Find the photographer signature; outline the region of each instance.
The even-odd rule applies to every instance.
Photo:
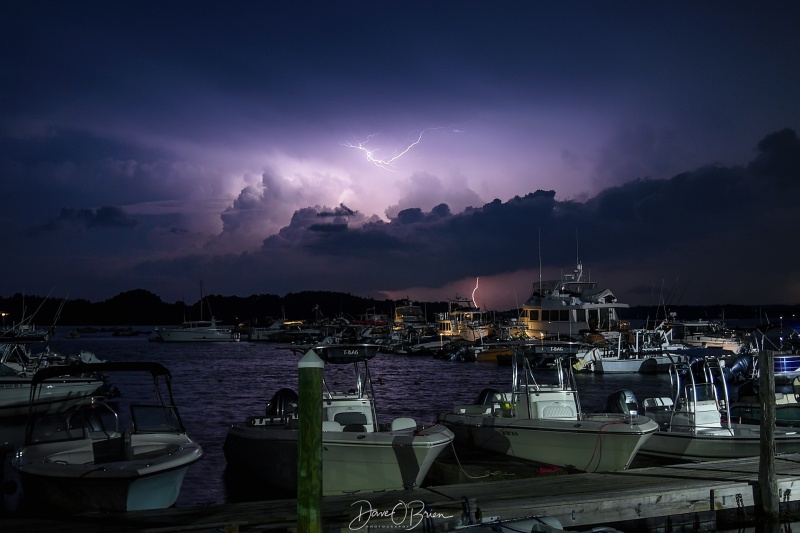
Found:
[[[427,509],[425,503],[419,500],[405,502],[401,500],[390,509],[384,510],[379,510],[373,509],[372,504],[367,500],[360,500],[351,504],[354,506],[359,505],[359,511],[353,520],[349,523],[349,529],[354,531],[362,528],[366,526],[372,518],[389,518],[391,521],[391,526],[387,525],[381,527],[395,527],[410,530],[416,527],[425,520],[431,518],[442,518],[447,519],[452,518],[452,515],[446,515],[440,512],[435,512]]]

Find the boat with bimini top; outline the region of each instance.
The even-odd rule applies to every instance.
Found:
[[[31,396],[31,414],[28,419],[24,444],[12,461],[12,465],[19,474],[26,502],[70,513],[95,511],[110,512],[168,508],[176,502],[187,468],[203,457],[203,449],[187,435],[172,397],[171,374],[162,364],[151,362],[110,362],[45,368],[34,374]],[[144,374],[151,376],[155,391],[155,399],[146,403],[129,403],[129,412],[121,408],[122,403],[106,401],[102,396],[92,396],[59,413],[39,415],[33,411],[33,404],[39,390],[71,373],[84,375],[113,373],[117,375]]]

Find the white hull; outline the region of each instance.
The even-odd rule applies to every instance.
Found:
[[[756,456],[760,455],[760,427],[756,425],[747,425],[733,424],[731,430],[724,428],[708,431],[699,430],[695,432],[677,430],[657,431],[639,450],[639,455],[689,462],[696,462]],[[775,431],[776,453],[800,453],[800,433],[793,431],[783,431],[779,428]]]
[[[167,508],[177,500],[187,467],[204,457],[202,447],[187,436],[173,399],[170,373],[162,364],[151,362],[116,362],[47,367],[39,370],[32,379],[33,394],[63,380],[63,372],[71,372],[76,375],[138,372],[151,374],[155,399],[151,404],[139,398],[127,402],[121,398],[112,404],[97,396],[85,399],[69,409],[51,414],[33,414],[28,417],[24,444],[12,459],[12,466],[19,473],[25,499],[32,505],[69,514],[94,511],[111,512]]]
[[[609,357],[585,358],[580,361],[586,365],[580,369],[598,373],[616,374],[633,373],[664,373],[668,372],[670,365],[677,361],[683,360],[682,356],[674,355],[654,355],[632,358],[620,358],[615,356]]]
[[[641,426],[637,420],[611,414],[594,416],[588,415],[580,422],[573,420],[544,420],[471,415],[448,413],[439,416],[438,421],[454,431],[457,442],[523,459],[590,472],[622,470],[628,467],[639,449],[656,430],[657,425],[648,418],[641,417]]]
[[[415,434],[415,429],[380,432],[323,432],[322,473],[323,495],[331,495],[415,488],[421,486],[435,459],[452,441],[454,435],[442,426],[432,426]],[[224,448],[228,466],[238,473],[245,473],[253,479],[266,480],[275,487],[287,491],[287,498],[297,490],[297,431],[281,427],[275,428],[233,426],[228,435]]]
[[[187,468],[203,456],[202,448],[184,435],[133,435],[131,448],[128,453],[132,459],[104,462],[95,461],[92,450],[92,442],[88,439],[73,441],[68,449],[61,443],[49,443],[26,447],[25,455],[15,459],[14,467],[19,471],[25,495],[33,501],[41,501],[70,513],[94,511],[126,511],[168,508],[176,502]]]
[[[0,417],[16,417],[27,416],[31,409],[34,414],[46,414],[55,413],[70,407],[93,393],[104,385],[104,380],[95,378],[65,378],[61,381],[49,383],[47,389],[40,389],[31,404],[31,378],[9,377],[11,378],[0,378]]]
[[[166,342],[234,342],[239,340],[238,334],[233,333],[231,329],[207,328],[184,328],[177,327],[173,328],[156,328],[156,332],[161,341]]]

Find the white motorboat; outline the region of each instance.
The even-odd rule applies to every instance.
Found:
[[[355,372],[355,384],[353,389],[341,392],[330,390],[326,380],[320,395],[322,406],[322,469],[323,495],[330,495],[416,488],[422,484],[435,459],[452,442],[453,434],[442,425],[421,425],[411,418],[401,417],[384,424],[378,421],[368,363],[378,352],[378,345],[360,344],[319,345],[313,349],[328,366],[346,364],[352,365]],[[245,423],[232,425],[223,447],[230,475],[259,483],[268,483],[289,495],[297,492],[298,439],[297,394],[289,388],[278,391],[268,405],[265,416],[248,417]]]
[[[670,372],[674,397],[645,398],[643,402],[644,413],[659,422],[660,428],[639,450],[639,455],[681,462],[696,462],[719,459],[728,459],[760,455],[760,424],[734,424],[728,416],[723,423],[723,414],[730,404],[724,370],[717,358],[705,358],[690,365],[685,363],[673,365]],[[800,453],[800,432],[794,428],[780,427],[775,429],[776,452],[781,453]]]
[[[598,373],[654,373],[667,372],[673,363],[686,361],[690,346],[673,342],[662,328],[655,329],[636,329],[620,332],[615,342],[604,342],[593,345],[587,345],[577,353],[574,368],[579,371],[583,370]]]
[[[33,354],[28,343],[8,343],[0,345],[0,418],[25,417],[32,409],[36,414],[54,413],[67,408],[97,391],[105,385],[104,376],[91,373],[83,375],[63,376],[48,383],[46,388],[38,388],[32,397],[32,377],[40,368],[55,367],[69,367],[77,362],[90,362],[99,361],[91,352],[83,352],[79,355],[66,357],[49,351]]]
[[[675,341],[694,347],[715,348],[725,350],[735,354],[749,353],[755,350],[755,340],[749,332],[730,329],[721,321],[696,320],[690,321],[678,321],[676,312],[672,312],[668,321],[662,324],[663,328],[670,331],[671,338]]]
[[[493,389],[484,389],[474,404],[455,406],[452,412],[440,414],[436,420],[452,430],[456,437],[455,444],[485,449],[523,459],[590,472],[621,470],[627,468],[638,450],[659,427],[649,418],[632,413],[583,413],[569,358],[559,358],[555,360],[557,384],[541,384],[534,378],[528,357],[512,357],[512,386],[510,392],[499,392]]]
[[[188,437],[172,398],[170,372],[159,363],[141,362],[128,363],[115,362],[77,365],[72,368],[49,367],[37,372],[33,379],[32,398],[36,397],[37,390],[48,387],[52,380],[61,380],[65,372],[137,374],[146,373],[151,376],[157,392],[154,403],[131,403],[129,414],[98,397],[89,398],[67,410],[54,415],[29,415],[24,444],[12,460],[12,465],[20,475],[25,501],[70,513],[93,511],[125,511],[167,508],[175,503],[188,467],[203,457],[203,451],[199,444]]]
[[[574,338],[585,332],[593,331],[607,336],[621,329],[622,323],[618,315],[618,309],[629,308],[628,304],[620,303],[610,290],[599,287],[597,282],[584,279],[583,265],[579,262],[573,272],[558,280],[540,281],[534,283],[532,294],[524,304],[520,312],[519,322],[525,326],[527,334],[536,338]]]

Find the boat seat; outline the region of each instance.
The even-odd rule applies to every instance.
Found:
[[[322,421],[322,432],[339,432],[343,431],[343,426],[339,422],[333,421]]]
[[[366,425],[362,424],[348,424],[344,426],[343,427],[342,431],[345,432],[366,432],[367,430]]]
[[[366,425],[367,423],[367,419],[366,415],[362,412],[352,411],[347,411],[336,413],[333,420],[344,426],[353,424]]]
[[[416,429],[416,422],[413,418],[403,417],[392,420],[391,425],[391,431],[396,431],[408,429]]]
[[[570,419],[575,418],[575,413],[572,408],[566,405],[548,405],[543,407],[542,414],[542,418],[549,419],[559,418]]]

